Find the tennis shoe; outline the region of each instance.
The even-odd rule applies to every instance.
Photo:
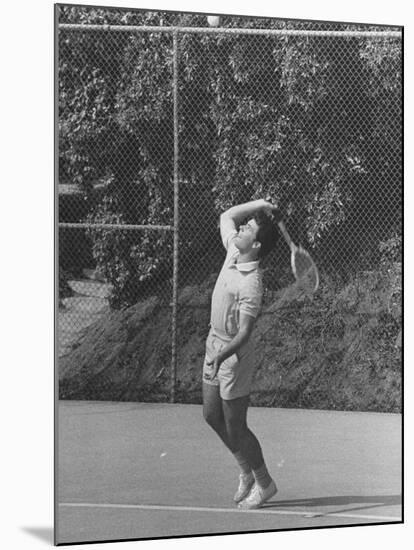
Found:
[[[267,501],[277,493],[277,489],[276,485],[273,480],[272,480],[268,487],[264,488],[260,487],[256,482],[254,486],[247,497],[238,504],[239,509],[255,509],[259,508]]]
[[[251,490],[254,484],[254,477],[252,473],[248,474],[240,474],[239,479],[239,485],[237,490],[233,498],[236,503],[238,503],[247,497]]]

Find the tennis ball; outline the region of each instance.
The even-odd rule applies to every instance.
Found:
[[[217,27],[219,25],[220,21],[220,17],[218,16],[208,16],[207,19],[209,26],[213,27]]]

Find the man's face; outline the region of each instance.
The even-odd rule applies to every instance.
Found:
[[[257,233],[259,228],[256,221],[252,219],[247,222],[247,223],[240,226],[238,234],[234,241],[235,245],[241,253],[247,253],[255,249],[259,250],[260,244],[256,239]]]

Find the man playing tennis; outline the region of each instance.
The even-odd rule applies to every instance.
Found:
[[[277,230],[270,218],[271,213],[277,220],[280,215],[276,207],[263,199],[231,207],[220,216],[220,233],[227,254],[212,295],[210,330],[206,344],[206,353],[203,368],[203,412],[205,420],[216,432],[234,456],[241,470],[238,489],[233,498],[240,508],[249,509],[258,508],[277,493],[277,488],[267,469],[259,442],[247,425],[247,413],[250,389],[254,371],[254,351],[250,337],[261,306],[263,292],[261,271],[259,267],[260,260],[268,254],[276,244]],[[240,225],[247,218],[247,223]]]

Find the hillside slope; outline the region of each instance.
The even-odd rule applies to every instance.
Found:
[[[339,291],[328,281],[324,281],[313,301],[289,300],[281,303],[282,292],[268,294],[254,332],[256,374],[251,398],[253,405],[399,412],[401,408],[401,284],[394,272],[367,272],[360,274]],[[85,329],[76,343],[59,361],[59,394],[62,399],[91,399],[95,400],[148,401],[167,400],[170,381],[171,343],[171,312],[156,296],[122,311],[112,311]],[[201,285],[182,288],[179,294],[177,383],[177,400],[192,403],[201,402],[201,373],[205,341],[208,331],[210,297],[215,278],[215,274]]]

